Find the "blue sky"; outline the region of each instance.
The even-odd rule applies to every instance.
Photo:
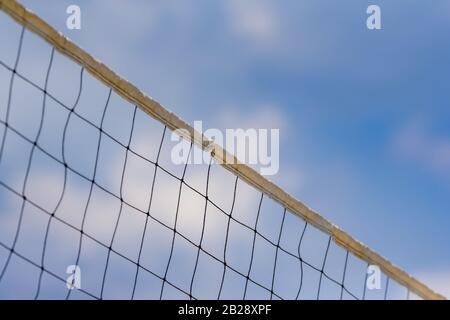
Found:
[[[99,59],[187,121],[204,120],[204,126],[218,128],[250,127],[280,128],[280,172],[272,178],[297,198],[351,234],[408,271],[448,294],[450,289],[450,254],[448,249],[450,220],[450,125],[449,92],[446,87],[450,79],[449,53],[450,6],[447,0],[343,1],[269,1],[111,1],[23,1],[22,2]],[[70,4],[80,5],[82,12],[82,29],[71,31],[65,28],[65,9]],[[369,4],[379,4],[382,14],[382,30],[370,31],[366,28],[366,9]]]

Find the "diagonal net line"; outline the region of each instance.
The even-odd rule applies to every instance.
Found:
[[[344,289],[344,287],[346,274],[347,270],[348,262],[349,253],[348,250],[346,250],[345,261],[344,269],[343,274],[341,285],[340,298],[342,300],[345,287]],[[363,290],[365,291],[365,285]],[[364,297],[363,295],[363,299],[364,301]]]
[[[385,289],[384,296],[384,300],[387,300],[387,298],[389,287],[389,277],[387,277],[386,280]]]
[[[252,268],[255,250],[256,238],[257,234],[256,231],[253,235],[252,248],[251,253],[251,257],[249,266],[248,271],[246,275],[246,279],[244,292],[243,299],[245,300],[246,298],[248,286],[250,280],[250,276]],[[254,229],[256,230],[257,228],[260,215],[262,202],[263,200],[264,194],[261,194],[261,196],[258,207],[257,215],[256,217]]]
[[[44,272],[45,258],[45,254],[47,241],[50,227],[53,215],[58,209],[61,203],[62,198],[65,191],[65,185],[64,183],[60,199],[56,205],[55,208],[52,212],[52,216],[48,220],[45,233],[43,249],[41,257],[41,271],[39,275],[38,285],[37,287],[35,299],[39,297],[40,290],[42,278]],[[47,96],[45,94],[48,84],[49,77],[55,52],[54,48],[52,48],[49,66],[48,67],[46,76],[45,80],[44,91],[43,97],[42,112],[39,129],[36,139],[38,141],[43,125],[45,115],[46,101]]]
[[[7,105],[6,112],[6,120],[4,124],[4,127],[2,141],[0,148],[0,164],[3,159],[4,147],[5,147],[6,139],[8,132],[8,122],[10,114],[12,95],[13,88],[16,70],[19,62],[23,41],[25,30],[24,26],[21,31],[19,45],[15,61],[14,67],[12,70],[9,86]],[[19,217],[19,223],[14,237],[14,241],[11,248],[7,258],[6,262],[1,270],[0,275],[0,281],[2,280],[5,274],[11,259],[13,251],[17,241],[21,223],[21,221],[23,214],[23,208],[25,204],[25,197],[22,203],[21,213]],[[25,183],[23,187],[25,189]]]
[[[232,220],[231,217],[232,216],[236,200],[236,195],[238,182],[239,178],[236,176],[234,185],[233,198],[229,216],[227,219],[227,224],[225,240],[223,255],[223,270],[221,280],[220,287],[217,299],[220,299],[222,294],[225,279],[227,264],[227,247],[229,238],[230,228],[230,224]]]
[[[150,213],[154,190],[158,165],[158,161],[160,157],[161,151],[163,144],[166,131],[166,127],[165,126],[162,134],[161,141],[159,146],[157,155],[154,169],[149,202],[148,210],[147,214],[145,218],[145,223],[144,228],[141,239],[140,244],[138,256],[136,272],[133,287],[132,295],[131,299],[134,299],[138,276],[139,276],[140,264],[143,246],[147,230]],[[172,241],[172,245],[171,252],[165,274],[163,279],[166,278],[171,256],[172,256],[174,239],[176,233],[174,228],[174,237]],[[178,198],[177,207],[177,215],[178,213],[178,209],[181,193],[181,183],[180,186],[180,193]],[[183,176],[184,178],[185,171],[184,169]],[[160,299],[162,296],[162,288],[161,293]],[[175,222],[175,229],[176,227],[176,220]]]
[[[276,273],[277,266],[277,262],[280,245],[282,233],[286,215],[286,209],[284,209],[283,214],[281,225],[279,233],[278,240],[276,247],[275,256],[275,261],[274,265],[272,278],[271,285],[271,291],[270,296],[272,300],[274,293],[274,288]]]
[[[180,181],[178,193],[177,204],[175,216],[173,235],[171,243],[171,247],[169,257],[167,262],[161,287],[160,295],[160,299],[162,299],[164,291],[164,287],[166,282],[168,273],[173,255],[177,231],[176,231],[178,219],[178,215],[180,206],[180,201],[181,197],[184,178],[186,173],[187,165],[187,160],[186,163],[184,167],[182,176]],[[191,143],[190,148],[187,157],[189,158],[192,149],[192,145]],[[161,140],[161,145],[159,150],[158,153],[158,159],[159,157],[162,144]],[[156,171],[157,165],[155,168],[155,177],[156,175]],[[152,189],[153,191],[153,187],[152,185]]]
[[[108,250],[107,258],[105,266],[101,288],[101,299],[103,296],[104,288],[105,284],[106,276],[108,269],[108,265],[110,258],[111,254],[111,250],[115,239],[119,223],[122,213],[124,203],[123,198],[123,185],[126,167],[127,166],[128,156],[129,152],[128,152],[130,144],[132,139],[133,133],[136,114],[137,107],[135,107],[133,114],[133,119],[127,146],[126,148],[125,159],[121,174],[120,187],[120,207],[119,212],[114,228],[113,234],[109,245]]]
[[[300,295],[303,283],[303,260],[301,254],[301,247],[303,238],[305,234],[306,229],[309,223],[305,222],[300,238],[298,246],[297,245],[298,251],[298,255],[300,262],[300,279],[299,288],[296,295],[296,300],[298,300]]]
[[[322,283],[322,281],[324,274],[324,270],[326,263],[329,250],[331,242],[331,237],[329,237],[328,240],[327,247],[326,249],[324,258],[322,266],[320,270],[320,275],[318,289],[317,296],[317,300],[319,300],[321,287]]]
[[[211,169],[212,159],[211,160],[208,167],[206,185],[206,189],[205,202],[202,221],[202,228],[201,232],[200,241],[197,251],[195,264],[194,269],[191,280],[189,290],[189,297],[192,298],[193,296],[193,286],[198,265],[201,250],[204,237],[205,229],[205,225],[208,207],[208,193],[209,189],[210,173]]]

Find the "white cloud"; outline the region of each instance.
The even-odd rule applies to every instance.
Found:
[[[409,122],[399,130],[393,140],[393,147],[395,154],[401,158],[415,163],[436,174],[448,176],[450,173],[450,137],[434,134],[424,121],[418,120],[417,119]]]
[[[89,185],[88,181],[74,182],[70,174],[65,182],[62,169],[54,170],[34,167],[27,184],[26,195],[29,200],[43,208],[48,212],[52,212],[60,199],[64,183],[66,184],[64,196],[56,213],[57,217],[77,228],[81,227],[81,221],[88,197]],[[111,238],[111,233],[117,217],[119,207],[113,196],[109,196],[95,187],[89,205],[85,222],[85,232],[101,241]],[[132,161],[130,156],[124,178],[123,195],[124,201],[144,211],[148,206],[153,175],[153,165],[144,168],[144,162]],[[173,225],[179,189],[179,181],[158,170],[152,202],[151,212],[154,217],[169,225]],[[184,188],[181,199],[179,214],[185,214],[177,223],[183,223],[176,228],[183,231],[184,235],[194,240],[200,231],[199,226],[203,218],[204,198],[191,192],[188,188]],[[210,181],[210,198],[228,212],[231,205],[234,179],[225,169],[215,166]],[[131,237],[121,237],[120,241],[128,242],[121,244],[121,248],[132,248],[135,244],[132,239],[136,232],[143,232],[135,229],[136,224],[121,222],[121,234],[129,234]],[[205,182],[206,171],[188,169],[188,182],[192,185],[200,185]],[[17,214],[13,211],[2,218],[1,226],[7,229],[15,230],[17,223]],[[113,159],[111,164],[109,177],[120,176],[123,165],[123,159]],[[220,220],[209,220],[208,228],[215,230],[223,227]],[[250,198],[244,197],[240,200],[245,207],[249,208],[254,204]],[[4,199],[8,207],[13,206],[14,196]],[[62,241],[69,241],[62,232],[55,236]],[[109,189],[112,182],[105,181],[104,188]],[[37,235],[21,235],[30,238],[35,238]],[[138,215],[142,213],[134,211]]]
[[[236,34],[243,37],[247,40],[249,40],[256,44],[271,45],[278,35],[280,31],[279,20],[274,7],[269,5],[267,1],[247,1],[233,0],[228,2],[229,21],[232,31]]]
[[[255,107],[248,108],[244,106],[234,107],[235,106],[220,108],[221,112],[217,117],[220,121],[218,125],[225,128],[253,128],[280,129],[287,133],[289,126],[289,121],[280,107],[272,104],[260,104]]]

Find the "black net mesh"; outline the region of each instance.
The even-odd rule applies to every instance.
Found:
[[[169,160],[174,141],[170,131],[136,107],[129,104],[70,60],[61,55],[36,36],[17,25],[1,14],[1,25],[7,25],[9,38],[1,43],[0,69],[0,298],[49,299],[369,299],[409,298],[409,291],[383,276],[380,290],[366,289],[367,264],[335,244],[330,237],[282,207],[209,159],[206,165],[175,165]],[[197,148],[191,144],[189,156]]]

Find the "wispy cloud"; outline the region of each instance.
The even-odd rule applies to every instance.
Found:
[[[244,1],[235,0],[227,2],[227,7],[229,15],[229,21],[231,29],[236,35],[244,37],[245,40],[249,41],[253,44],[265,46],[272,45],[279,35],[280,31],[280,23],[274,6],[270,6],[270,3],[266,1]]]
[[[423,120],[418,119],[414,119],[405,124],[396,134],[393,139],[393,148],[396,155],[401,158],[414,163],[435,174],[448,176],[450,173],[450,137],[440,134],[434,133],[432,128]]]
[[[227,128],[264,128],[268,129],[275,128],[282,129],[286,131],[289,127],[289,121],[283,109],[276,105],[268,103],[262,103],[250,108],[247,106],[231,106],[222,108],[220,113],[217,118],[220,119],[219,126]]]

